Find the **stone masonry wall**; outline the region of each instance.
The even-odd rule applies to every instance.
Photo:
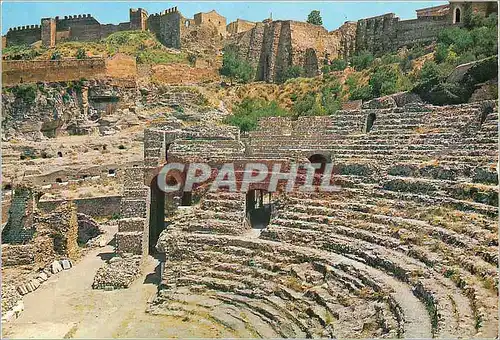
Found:
[[[120,254],[129,253],[139,255],[147,254],[148,248],[149,228],[148,230],[150,197],[149,188],[143,185],[144,173],[143,167],[133,167],[125,170],[123,177],[124,193],[121,201],[120,214],[122,218],[119,220],[118,229],[116,236],[116,252]]]
[[[40,25],[30,25],[28,26],[16,27],[8,31],[6,35],[6,43],[7,47],[15,45],[29,45],[41,39],[41,29]]]
[[[28,242],[32,239],[35,232],[33,224],[34,199],[33,194],[28,188],[19,187],[14,190],[14,193],[9,211],[9,216],[7,224],[2,231],[2,243],[23,244]]]
[[[78,60],[60,60],[26,61],[2,61],[2,81],[4,85],[12,85],[20,83],[26,83],[42,81],[51,82],[85,79],[98,78],[103,77],[106,71],[105,59],[101,58]]]
[[[101,218],[105,217],[108,218],[114,216],[119,216],[120,210],[121,196],[105,196],[107,197],[84,198],[72,200],[77,208],[77,212],[96,218]],[[52,211],[57,207],[65,203],[65,200],[51,200],[49,201],[38,201],[37,208],[43,212],[48,212]]]

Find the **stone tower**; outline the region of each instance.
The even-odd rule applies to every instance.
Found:
[[[56,43],[56,20],[53,18],[42,18],[41,21],[41,38],[43,46],[48,47],[54,47]]]
[[[131,8],[129,11],[130,21],[130,29],[133,30],[139,30],[143,31],[146,30],[147,25],[147,21],[148,15],[147,11],[141,8],[135,9]]]

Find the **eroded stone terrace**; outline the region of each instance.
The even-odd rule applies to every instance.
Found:
[[[494,337],[498,332],[497,264],[498,255],[497,105],[493,102],[437,107],[419,104],[386,109],[342,111],[331,117],[303,117],[296,121],[273,117],[260,122],[260,128],[240,143],[239,136],[227,133],[221,142],[203,133],[194,136],[160,128],[145,133],[146,183],[153,177],[147,172],[162,161],[161,146],[168,144],[167,160],[223,159],[230,161],[245,159],[287,159],[301,162],[318,153],[337,165],[340,171],[335,180],[343,189],[334,193],[272,193],[273,211],[270,222],[262,231],[253,229],[245,215],[245,193],[212,193],[201,195],[200,203],[178,210],[159,237],[156,249],[166,255],[161,287],[156,298],[149,306],[150,313],[180,317],[193,316],[201,323],[218,323],[244,337]],[[148,153],[148,144],[157,146],[154,152]]]

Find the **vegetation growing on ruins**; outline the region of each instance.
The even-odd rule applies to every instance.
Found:
[[[320,16],[320,11],[316,10],[314,10],[310,12],[307,18],[307,22],[311,24],[317,25],[321,25],[323,24],[321,14]]]
[[[161,44],[153,33],[145,31],[124,31],[114,33],[98,42],[88,42],[78,41],[64,42],[51,49],[36,45],[28,46],[14,46],[5,48],[2,52],[6,59],[15,60],[57,60],[63,58],[74,58],[83,59],[84,56],[97,56],[108,57],[113,56],[118,53],[123,53],[127,55],[136,57],[137,63],[144,64],[188,63],[188,57],[185,53],[167,48]]]
[[[233,115],[229,116],[225,119],[225,123],[241,127],[241,131],[247,132],[256,128],[258,120],[263,117],[278,116],[285,116],[289,115],[289,112],[283,109],[274,101],[269,102],[261,99],[244,98],[244,100],[233,108]]]
[[[222,67],[219,69],[220,74],[229,78],[232,85],[234,79],[243,83],[247,83],[252,80],[255,74],[255,70],[249,63],[242,59],[238,57],[237,53],[231,46],[227,46],[224,50],[223,61]]]

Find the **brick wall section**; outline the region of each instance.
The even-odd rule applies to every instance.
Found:
[[[357,22],[356,38],[356,51],[369,51],[377,55],[392,52],[404,46],[412,46],[416,44],[426,44],[436,40],[439,32],[452,25],[452,24],[447,16],[435,17],[423,17],[416,19],[402,21],[392,13],[379,16],[360,20]]]
[[[240,19],[237,19],[237,20],[228,24],[226,28],[227,33],[231,34],[235,34],[245,32],[255,27],[256,23]]]
[[[73,200],[78,212],[92,217],[93,218],[108,218],[114,215],[119,217],[120,211],[121,196],[104,196],[106,197],[85,198]],[[48,201],[39,201],[37,205],[38,209],[43,212],[50,212],[67,201],[64,200],[52,200]]]

